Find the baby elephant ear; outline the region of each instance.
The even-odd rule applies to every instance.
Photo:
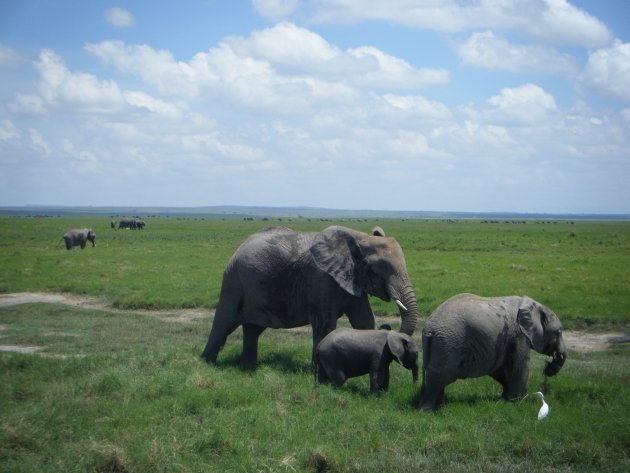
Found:
[[[540,310],[540,306],[534,300],[525,297],[520,305],[517,316],[517,321],[520,328],[523,333],[528,339],[532,348],[540,353],[544,347],[544,327],[546,324],[546,315]]]
[[[358,297],[362,294],[362,290],[356,277],[356,268],[357,264],[362,258],[360,249],[353,235],[342,228],[338,227],[329,227],[316,236],[313,244],[310,249],[313,260],[319,269],[329,274],[337,283],[343,289],[350,294]]]
[[[387,341],[388,347],[397,361],[402,365],[406,350],[408,349],[408,341],[401,333],[392,331],[388,332]]]

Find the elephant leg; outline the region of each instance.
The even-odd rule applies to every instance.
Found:
[[[320,317],[316,316],[310,318],[312,327],[312,334],[313,340],[312,355],[311,362],[313,371],[316,369],[316,350],[319,343],[325,336],[336,328],[336,317]],[[329,374],[329,376],[333,377]]]
[[[239,298],[231,298],[222,293],[215,314],[211,330],[205,348],[200,356],[208,362],[216,363],[218,354],[224,345],[227,338],[241,323],[241,318],[238,313]]]
[[[382,391],[387,391],[389,387],[389,370],[387,366],[386,368],[375,371],[370,373],[370,392],[373,394],[377,394]]]
[[[503,389],[502,393],[502,397],[508,399],[508,389],[509,391],[508,383],[505,371],[503,367],[490,374],[491,377],[501,384]]]
[[[445,398],[444,394],[446,386],[456,380],[451,377],[427,368],[425,375],[424,383],[421,389],[420,403],[419,408],[426,411],[434,411],[438,409],[440,405],[444,402]]]
[[[332,383],[335,387],[339,387],[343,385],[347,378],[345,372],[340,368],[333,368],[329,367],[326,371],[328,378]]]
[[[255,369],[257,363],[258,349],[258,339],[260,335],[265,329],[265,327],[246,323],[247,324],[243,324],[243,349],[241,363],[245,369]]]
[[[527,362],[525,366],[520,366],[512,370],[510,373],[506,374],[506,379],[504,387],[503,397],[508,400],[513,401],[517,400],[523,397],[526,392],[529,373],[529,366]]]
[[[317,380],[319,384],[326,384],[330,379],[325,369],[321,364],[322,363],[318,363],[316,367],[317,373]]]
[[[363,294],[355,303],[347,307],[345,312],[353,329],[375,329],[375,318],[368,299],[367,295]]]
[[[209,362],[216,363],[218,354],[224,345],[227,338],[240,324],[240,322],[234,321],[225,321],[218,319],[218,315],[215,315],[215,319],[206,345],[201,355],[202,358]]]

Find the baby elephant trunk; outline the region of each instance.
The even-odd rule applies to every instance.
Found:
[[[557,374],[563,366],[567,358],[567,354],[565,346],[561,334],[558,343],[557,348],[554,352],[552,356],[552,361],[547,363],[544,369],[545,376],[551,377]]]
[[[418,365],[416,364],[417,365],[413,366],[411,370],[412,372],[413,383],[417,383],[418,379]]]

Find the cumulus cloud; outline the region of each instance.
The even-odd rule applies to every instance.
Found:
[[[157,51],[146,45],[127,45],[118,41],[107,41],[87,45],[85,49],[107,63],[115,65],[121,71],[138,75],[146,82],[156,87],[160,93],[193,97],[201,95],[230,101],[242,107],[264,111],[295,113],[328,104],[352,103],[358,100],[363,89],[401,88],[406,89],[446,83],[450,77],[446,70],[416,68],[401,59],[385,53],[374,47],[365,47],[343,50],[332,45],[319,35],[290,23],[281,23],[271,28],[255,31],[249,37],[230,37],[206,52],[197,53],[189,62],[177,61],[169,51]]]
[[[126,28],[134,26],[135,20],[132,14],[127,10],[123,8],[118,7],[114,7],[105,11],[105,18],[108,23],[118,28]]]
[[[47,104],[68,103],[75,105],[78,109],[95,112],[119,109],[123,103],[123,96],[116,83],[106,80],[100,80],[93,75],[80,72],[76,73],[69,71],[61,57],[52,50],[47,49],[42,51],[35,65],[40,75],[40,92],[43,99]]]
[[[491,30],[473,33],[465,42],[458,47],[458,54],[463,63],[470,66],[498,70],[505,70],[515,73],[535,72],[539,73],[565,75],[577,73],[577,67],[569,54],[563,54],[553,49],[538,45],[515,45],[503,38],[496,36]]]
[[[600,20],[564,0],[476,0],[464,2],[453,0],[393,0],[386,2],[378,0],[318,0],[313,2],[313,20],[324,23],[344,23],[371,20],[384,20],[408,26],[448,32],[456,32],[484,28],[516,30],[528,36],[557,44],[578,45],[589,47],[597,47],[607,44],[612,38],[611,32]]]
[[[491,97],[486,101],[488,107],[481,110],[475,107],[465,106],[461,108],[462,112],[476,123],[489,123],[497,125],[510,126],[545,126],[549,119],[556,112],[557,108],[554,97],[539,86],[531,83],[520,87],[502,89],[499,94]]]
[[[615,40],[611,47],[599,49],[589,54],[589,58],[582,77],[584,83],[606,95],[626,101],[630,101],[630,43],[624,43],[619,40]]]

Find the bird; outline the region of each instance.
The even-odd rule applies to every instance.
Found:
[[[544,400],[544,396],[542,392],[536,392],[542,402],[542,405],[538,413],[538,420],[542,420],[546,418],[548,416],[549,412],[549,407],[545,401]]]

